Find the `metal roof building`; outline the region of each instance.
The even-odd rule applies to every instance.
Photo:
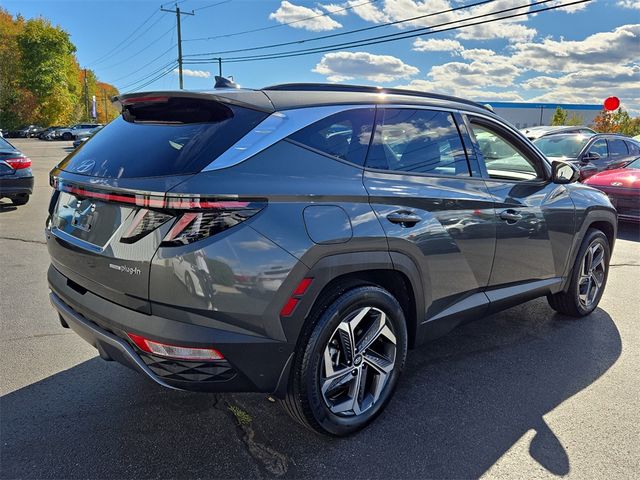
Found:
[[[525,102],[479,102],[492,106],[496,114],[509,121],[518,129],[523,128],[541,125],[551,125],[551,121],[557,107],[561,108],[567,112],[568,118],[574,114],[582,119],[582,125],[590,125],[598,114],[603,110],[603,106],[599,104],[573,104]]]

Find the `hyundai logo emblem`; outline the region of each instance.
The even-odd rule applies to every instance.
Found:
[[[88,159],[90,160],[85,160],[80,163],[74,170],[78,173],[86,173],[91,171],[95,165],[95,161]]]

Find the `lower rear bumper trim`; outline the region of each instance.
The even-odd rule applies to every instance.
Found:
[[[167,383],[153,373],[151,370],[135,352],[132,347],[123,340],[107,331],[100,328],[74,311],[65,304],[55,293],[51,292],[50,297],[51,304],[58,312],[69,327],[82,338],[93,346],[100,352],[100,356],[106,359],[115,360],[145,375],[153,381],[161,386],[176,390],[180,389]]]

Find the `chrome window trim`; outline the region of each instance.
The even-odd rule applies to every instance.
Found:
[[[234,166],[250,158],[289,136],[299,130],[309,125],[334,114],[357,109],[367,109],[376,108],[376,104],[350,104],[346,105],[315,106],[274,112],[202,170],[202,172],[218,170]]]

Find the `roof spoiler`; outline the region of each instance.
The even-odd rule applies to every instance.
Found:
[[[152,91],[129,93],[115,96],[111,98],[112,104],[121,112],[126,104],[143,103],[165,102],[173,98],[184,98],[199,99],[205,101],[216,101],[218,102],[270,113],[274,112],[274,107],[264,92],[252,90],[242,90],[237,88],[213,92],[175,91]]]

